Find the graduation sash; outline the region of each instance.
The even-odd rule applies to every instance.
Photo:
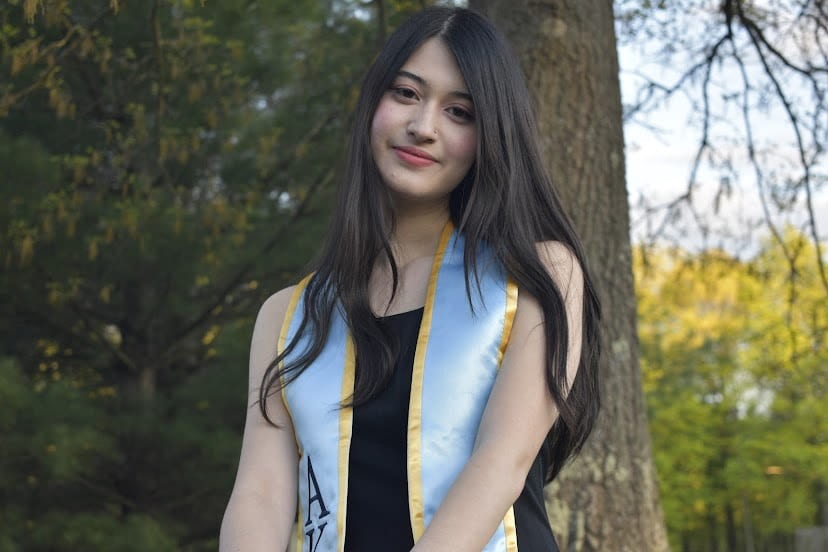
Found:
[[[507,344],[517,304],[517,289],[485,246],[478,253],[480,294],[472,287],[473,312],[466,293],[463,259],[464,239],[449,223],[443,230],[432,267],[413,365],[407,436],[408,493],[412,531],[415,542],[419,539],[471,455],[479,424]],[[340,552],[344,550],[349,458],[353,411],[338,405],[353,394],[355,361],[353,344],[342,316],[334,309],[329,338],[319,356],[303,373],[281,391],[292,420],[299,452],[297,549],[303,552]],[[518,552],[513,508],[511,506],[483,551],[488,552]],[[296,286],[279,337],[279,352],[295,335],[301,319],[303,292],[309,276]],[[296,356],[305,350],[305,336],[294,350]]]

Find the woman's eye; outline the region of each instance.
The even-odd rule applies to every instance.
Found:
[[[409,88],[403,87],[395,87],[391,89],[395,95],[405,99],[416,99],[417,95],[415,91]]]
[[[451,115],[457,118],[461,119],[465,121],[470,121],[474,120],[474,116],[472,112],[464,108],[458,107],[450,107],[448,111],[449,111]]]

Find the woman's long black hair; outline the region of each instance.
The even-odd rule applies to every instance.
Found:
[[[542,162],[531,98],[517,59],[503,37],[490,22],[476,12],[461,8],[433,7],[412,16],[392,34],[364,78],[351,133],[347,161],[328,236],[305,292],[304,308],[297,336],[310,332],[310,345],[294,360],[281,366],[282,359],[296,348],[299,339],[293,338],[265,372],[260,390],[260,409],[269,422],[265,398],[298,377],[318,355],[326,342],[333,310],[338,308],[346,320],[355,345],[358,370],[353,397],[344,407],[363,404],[383,389],[391,376],[398,348],[393,337],[375,317],[369,304],[368,278],[381,255],[389,261],[393,279],[392,296],[398,285],[398,272],[389,241],[394,225],[390,198],[373,159],[370,141],[372,118],[380,100],[407,59],[427,38],[440,37],[455,56],[475,106],[478,141],[475,164],[450,196],[450,217],[465,239],[465,268],[467,293],[471,301],[471,280],[477,278],[476,252],[481,241],[488,244],[520,289],[536,298],[544,313],[547,349],[546,367],[547,385],[560,413],[542,448],[547,481],[553,480],[568,459],[580,451],[593,426],[599,410],[598,364],[600,307],[587,267],[582,247],[561,205]],[[583,334],[579,370],[571,387],[567,390],[568,327],[564,299],[539,258],[535,243],[554,239],[568,246],[584,270]]]

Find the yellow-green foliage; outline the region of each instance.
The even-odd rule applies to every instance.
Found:
[[[729,511],[741,536],[746,522],[756,538],[814,524],[818,505],[817,487],[828,480],[828,417],[824,414],[828,387],[828,294],[818,274],[815,246],[803,235],[789,228],[784,239],[790,262],[777,242],[766,240],[758,254],[744,261],[718,250],[694,254],[676,248],[636,248],[635,269],[643,378],[664,508],[673,544],[678,548],[680,540],[707,539],[714,524],[722,532]]]

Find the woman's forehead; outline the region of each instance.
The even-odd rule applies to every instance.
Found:
[[[422,86],[438,92],[456,95],[467,99],[471,98],[464,79],[454,55],[443,40],[438,37],[429,39],[419,46],[406,61],[398,72],[398,76],[410,79]]]

